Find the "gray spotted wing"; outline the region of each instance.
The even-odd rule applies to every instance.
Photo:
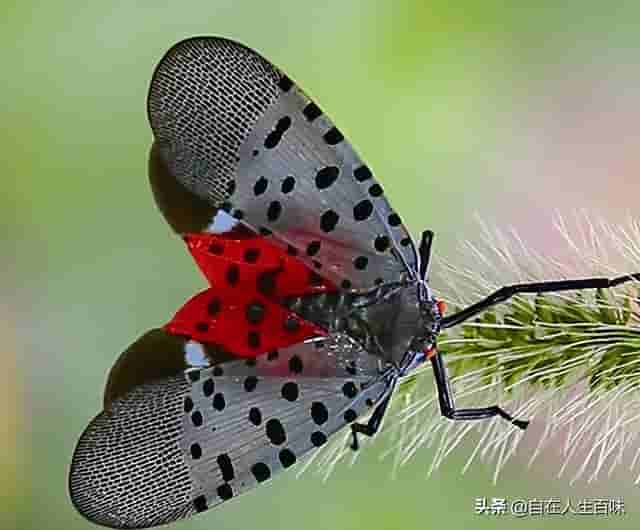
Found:
[[[184,373],[135,384],[106,402],[105,409],[89,425],[79,440],[73,458],[69,481],[71,498],[78,510],[91,521],[111,527],[142,528],[168,523],[217,505],[250,489],[303,459],[324,444],[331,435],[355,420],[366,416],[385,393],[386,385],[379,377],[377,360],[337,336],[292,346],[254,360],[237,360],[200,368],[195,364],[208,362],[203,345],[190,341],[167,340],[159,331],[138,341],[132,355],[146,357],[144,345],[167,344],[180,357],[179,347],[191,368]],[[129,360],[121,358],[122,365],[128,365]]]
[[[350,144],[321,110],[287,77],[259,54],[237,43],[219,38],[198,38],[181,42],[168,52],[155,71],[149,94],[149,115],[155,138],[155,148],[173,178],[196,198],[227,210],[237,218],[295,252],[325,276],[344,288],[366,289],[382,282],[394,282],[415,271],[417,258],[411,238],[385,197],[382,188]]]

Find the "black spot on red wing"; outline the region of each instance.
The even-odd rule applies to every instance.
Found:
[[[279,271],[264,271],[258,275],[257,280],[257,288],[260,293],[266,296],[272,295],[276,287],[276,276]]]
[[[251,472],[255,478],[259,482],[263,482],[267,480],[271,477],[271,471],[269,467],[264,463],[258,462],[251,467]]]
[[[286,435],[282,424],[279,420],[275,419],[269,419],[266,424],[266,434],[272,444],[277,445],[283,444],[286,440]]]
[[[345,422],[350,423],[354,421],[357,417],[357,413],[352,409],[348,409],[344,414],[344,418]]]
[[[278,201],[272,201],[269,206],[267,212],[267,217],[269,221],[274,222],[279,218],[282,211],[282,204]]]
[[[293,81],[287,76],[285,74],[281,74],[281,76],[279,80],[278,85],[283,92],[287,92],[291,89],[293,85]]]
[[[311,122],[318,118],[322,113],[320,109],[315,103],[309,102],[303,110],[303,114],[308,121]]]
[[[256,182],[254,186],[254,193],[257,197],[258,196],[264,193],[266,190],[268,186],[268,181],[265,177],[261,176]]]
[[[310,439],[311,443],[316,447],[319,447],[325,444],[327,440],[327,438],[325,434],[319,431],[316,431],[311,434]]]
[[[221,366],[217,365],[213,368],[213,375],[217,377],[222,376],[223,374],[223,369]]]
[[[353,210],[354,219],[357,221],[362,221],[368,219],[373,211],[373,204],[368,199],[364,199],[357,204],[356,205]]]
[[[363,165],[355,169],[353,173],[357,181],[361,182],[369,179],[372,178],[372,174],[370,170],[367,166]]]
[[[294,247],[290,245],[288,245],[286,251],[288,255],[293,256],[297,256],[298,252],[298,250]]]
[[[188,372],[188,376],[191,382],[197,382],[200,378],[200,374],[199,370],[192,370]]]
[[[352,288],[352,282],[347,279],[346,279],[341,282],[341,288],[345,290],[348,290]]]
[[[383,190],[381,186],[377,183],[370,186],[369,191],[368,189],[369,193],[372,197],[378,197],[382,195],[383,194]]]
[[[411,240],[409,237],[404,237],[406,238],[401,239],[400,244],[405,247],[410,245],[412,241]]]
[[[339,168],[335,166],[326,166],[318,171],[315,178],[315,182],[318,189],[325,189],[331,186],[335,182],[339,175]]]
[[[193,443],[190,447],[190,452],[193,459],[197,459],[201,458],[202,454],[202,450],[201,446],[197,443]]]
[[[297,318],[291,315],[289,315],[285,318],[284,325],[284,329],[289,332],[295,332],[300,328],[300,324]]]
[[[282,193],[287,194],[294,190],[295,184],[295,179],[293,176],[289,176],[284,179],[282,183],[281,188]]]
[[[252,392],[256,389],[258,381],[258,378],[254,376],[249,376],[245,378],[244,383],[244,388],[246,392]]]
[[[258,426],[261,424],[262,420],[262,415],[260,409],[256,407],[252,407],[249,412],[249,420],[253,425]]]
[[[213,379],[209,378],[203,383],[203,393],[205,397],[209,397],[213,395],[214,391],[214,383]]]
[[[217,393],[214,397],[212,403],[213,408],[217,410],[218,411],[223,411],[226,406],[226,402],[223,394],[221,393]]]
[[[319,286],[323,284],[323,278],[314,271],[309,271],[309,284],[312,286]]]
[[[233,496],[233,492],[232,488],[229,484],[225,483],[217,488],[217,494],[220,499],[224,501],[224,500],[228,500],[232,498]]]
[[[273,351],[268,352],[267,356],[267,360],[270,361],[272,361],[278,359],[279,355],[279,353],[277,350],[273,350]]]
[[[299,374],[302,373],[304,367],[302,361],[298,355],[293,355],[290,359],[288,364],[290,372],[295,374]]]
[[[388,236],[384,235],[381,235],[377,237],[376,238],[374,242],[374,246],[377,251],[382,252],[387,251],[390,245],[390,240]]]
[[[335,145],[343,141],[344,138],[342,134],[336,127],[333,127],[327,131],[323,136],[326,143],[330,145]]]
[[[248,322],[255,325],[260,323],[264,319],[265,313],[265,307],[260,301],[256,301],[248,304],[245,311],[245,315]]]
[[[354,260],[354,264],[355,268],[359,270],[363,270],[367,267],[368,263],[368,258],[365,256],[359,256]]]
[[[214,316],[218,314],[221,308],[221,303],[219,299],[217,298],[213,298],[209,303],[207,306],[207,312],[210,316]]]
[[[358,389],[354,383],[350,381],[350,382],[345,383],[342,388],[342,392],[347,398],[351,399],[355,398],[358,393]]]
[[[224,245],[218,242],[214,242],[210,244],[209,248],[209,252],[214,255],[222,255],[224,252]]]
[[[292,402],[297,400],[299,396],[299,389],[298,385],[294,382],[286,382],[282,387],[281,391],[282,397],[288,401]]]
[[[322,215],[320,221],[320,226],[323,231],[327,233],[334,230],[339,220],[339,215],[335,211],[331,210],[326,210]]]
[[[311,416],[313,420],[316,425],[322,425],[328,421],[328,411],[326,407],[323,403],[319,402],[313,402],[311,408]]]
[[[292,465],[296,462],[296,458],[292,451],[284,447],[279,453],[279,459],[282,465],[285,469]]]
[[[244,256],[244,261],[248,263],[252,263],[252,264],[257,262],[260,255],[260,249],[256,248],[250,248],[245,251]]]
[[[388,216],[388,222],[390,226],[395,227],[401,225],[401,220],[397,213],[393,213]]]
[[[224,453],[218,456],[216,460],[222,474],[222,477],[225,482],[228,482],[234,479],[235,475],[233,465],[231,460],[228,454]]]
[[[276,147],[281,140],[285,132],[291,127],[292,121],[289,116],[285,116],[279,119],[274,128],[267,136],[264,143],[265,148],[271,149]]]
[[[204,333],[208,331],[209,327],[209,325],[205,322],[199,322],[197,323],[196,323],[195,327],[198,332]]]
[[[255,349],[259,348],[260,346],[260,334],[256,331],[249,331],[247,335],[247,343],[250,348]]]
[[[319,252],[321,244],[320,241],[313,241],[309,243],[307,247],[306,252],[308,256],[314,256]]]
[[[192,400],[190,396],[186,396],[184,400],[184,409],[185,413],[189,413],[193,410],[194,406],[193,400]]]
[[[229,285],[234,286],[238,284],[240,272],[237,264],[232,264],[228,266],[226,273],[226,279]]]
[[[200,411],[194,411],[191,416],[191,420],[194,426],[198,427],[202,426],[203,422],[203,417]]]

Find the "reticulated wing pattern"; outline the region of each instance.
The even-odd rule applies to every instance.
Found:
[[[367,415],[375,404],[383,397],[387,387],[385,382],[365,377],[338,378],[229,376],[214,377],[212,369],[201,371],[200,380],[192,385],[190,394],[185,399],[186,411],[183,422],[185,431],[184,450],[189,460],[194,491],[194,509],[203,511],[233,497],[269,479],[278,472],[293,465],[327,442],[329,436],[360,417]],[[361,388],[362,383],[369,383],[365,388]]]
[[[90,520],[103,525],[116,528],[139,528],[159,525],[189,516],[195,511],[192,504],[193,492],[189,462],[181,445],[183,434],[182,420],[185,394],[189,392],[190,383],[182,376],[136,387],[124,398],[115,400],[109,409],[99,414],[89,425],[79,440],[74,453],[69,480],[70,496],[78,511]]]
[[[257,53],[235,42],[217,38],[200,38],[182,42],[171,49],[156,69],[149,93],[149,116],[156,140],[175,178],[193,193],[228,211],[264,235],[271,235],[276,242],[292,249],[321,274],[343,288],[366,289],[380,283],[399,281],[405,274],[414,275],[417,258],[411,238],[384,196],[382,188],[342,134],[312,101],[280,71]]]
[[[368,414],[384,393],[387,384],[379,379],[379,361],[345,336],[330,336],[287,347],[255,359],[231,361],[209,367],[205,346],[192,340],[184,342],[185,365],[193,366],[186,373],[141,384],[113,401],[89,425],[81,437],[74,453],[69,482],[72,501],[83,515],[96,523],[117,528],[143,528],[167,523],[196,513],[246,491],[292,465],[323,445],[330,435],[349,423]]]

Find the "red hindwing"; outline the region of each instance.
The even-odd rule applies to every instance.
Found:
[[[264,238],[253,233],[236,230],[222,234],[188,234],[184,238],[189,250],[211,287],[190,299],[164,328],[170,334],[187,336],[199,342],[216,344],[240,357],[255,357],[263,353],[295,344],[313,336],[326,335],[326,331],[312,323],[301,318],[279,303],[284,297],[336,291],[336,287],[329,281],[321,277],[295,256]]]

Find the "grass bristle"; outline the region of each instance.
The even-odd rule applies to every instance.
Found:
[[[636,483],[640,482],[640,334],[639,283],[631,282],[612,289],[517,297],[441,335],[437,344],[448,366],[457,407],[479,407],[498,404],[517,418],[533,420],[525,433],[501,419],[472,422],[454,422],[441,418],[429,363],[402,383],[376,444],[385,444],[384,456],[392,459],[394,471],[410,461],[417,452],[429,451],[432,457],[428,472],[433,473],[454,450],[473,441],[463,472],[477,459],[494,464],[494,482],[523,441],[527,442],[520,455],[532,466],[542,452],[557,451],[562,463],[554,476],[568,476],[570,481],[602,479],[618,468],[629,468]],[[575,227],[569,230],[564,219],[558,216],[554,226],[566,241],[567,257],[560,261],[549,259],[527,247],[514,231],[508,234],[483,227],[482,244],[464,243],[462,263],[474,263],[473,268],[454,266],[451,261],[437,260],[432,283],[438,298],[447,301],[449,314],[479,299],[505,284],[555,279],[621,275],[640,271],[640,224],[633,219],[621,226],[593,221],[584,213],[576,215]],[[325,476],[346,457],[352,461],[358,456],[347,448],[351,436],[346,432],[315,459]]]

